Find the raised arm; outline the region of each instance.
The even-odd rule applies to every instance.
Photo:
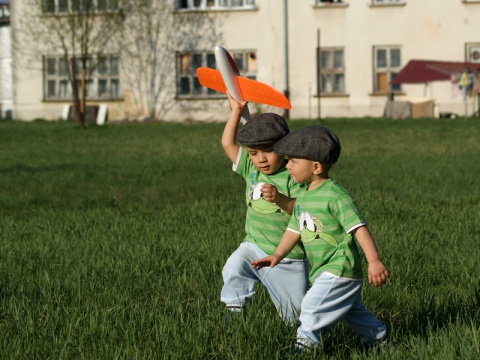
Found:
[[[264,258],[252,261],[251,263],[251,267],[257,269],[262,268],[266,266],[274,267],[284,259],[291,251],[300,239],[300,236],[301,235],[287,229],[282,237],[282,238],[273,255],[268,256]]]
[[[364,253],[368,263],[368,279],[369,283],[374,283],[372,284],[376,287],[380,286],[387,281],[386,280],[389,276],[388,270],[383,263],[380,258],[373,238],[369,230],[365,225],[354,230],[353,232],[358,242]]]
[[[240,146],[237,144],[235,139],[242,112],[247,103],[246,101],[239,103],[232,98],[228,92],[227,93],[228,99],[231,111],[230,116],[225,126],[221,141],[222,146],[224,151],[231,161],[232,163],[236,162]]]

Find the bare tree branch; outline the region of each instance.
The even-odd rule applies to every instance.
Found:
[[[28,68],[33,64],[40,64],[39,60],[46,55],[61,55],[64,59],[68,69],[68,78],[71,86],[72,100],[75,106],[77,119],[81,128],[84,128],[85,117],[86,91],[85,85],[98,63],[98,54],[104,53],[107,44],[115,44],[119,42],[114,39],[122,33],[124,19],[121,8],[101,9],[97,0],[71,0],[60,2],[53,0],[25,0],[23,6],[24,10],[21,17],[15,44],[15,51],[21,54],[23,59],[27,59],[27,64],[22,64]],[[80,91],[77,86],[79,72],[81,76],[80,81],[82,85]],[[81,68],[77,69],[76,60],[81,64]],[[33,69],[38,68],[34,65]]]
[[[130,116],[136,118],[142,118],[146,116],[150,119],[161,120],[172,108],[175,95],[176,83],[176,53],[181,50],[188,51],[203,49],[213,49],[215,44],[221,41],[221,34],[217,32],[219,19],[222,15],[206,12],[176,12],[172,1],[164,0],[153,1],[143,0],[130,0],[129,17],[126,21],[126,27],[128,31],[123,38],[122,53],[122,60],[123,68],[131,70],[123,74],[132,98],[131,101]]]

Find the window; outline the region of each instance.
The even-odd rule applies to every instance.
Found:
[[[96,59],[97,61],[96,68],[92,58],[87,59],[86,97],[89,99],[96,99],[111,100],[120,98],[119,79],[119,60],[118,56],[101,56]],[[49,56],[44,59],[45,86],[44,95],[45,100],[69,100],[73,97],[69,80],[69,65],[63,56]],[[75,60],[79,91],[80,89],[81,59],[77,58]]]
[[[480,43],[467,43],[465,47],[466,52],[465,55],[465,61],[468,62],[476,63],[480,63]]]
[[[221,95],[218,92],[204,87],[199,84],[196,74],[196,68],[201,67],[216,68],[216,65],[214,52],[191,52],[187,53],[181,53],[177,54],[177,95],[184,97],[195,97]],[[252,79],[256,79],[257,66],[256,59],[256,53],[253,51],[229,51],[234,60],[241,75]]]
[[[346,1],[342,0],[316,0],[316,5],[327,5],[334,3],[343,3]]]
[[[117,11],[119,8],[119,0],[42,0],[42,10],[44,14],[57,14],[79,12],[81,11],[86,12],[97,12],[99,13],[111,11]]]
[[[374,93],[387,93],[390,91],[401,91],[401,85],[390,85],[390,81],[397,75],[401,68],[401,48],[397,46],[383,46],[379,47],[374,47],[374,59],[373,63],[374,73]]]
[[[343,48],[322,48],[320,52],[320,62],[318,65],[319,67],[320,79],[316,80],[319,81],[319,88],[322,94],[345,94],[345,79],[344,56],[344,52]]]
[[[96,0],[97,4],[97,11],[101,12],[114,11],[119,9],[119,0]]]
[[[10,12],[9,5],[5,4],[0,4],[0,19],[8,19],[10,16]]]
[[[182,10],[194,10],[217,9],[242,8],[254,8],[256,1],[254,0],[177,0],[177,9]]]

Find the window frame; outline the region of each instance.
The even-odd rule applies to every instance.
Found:
[[[86,99],[90,101],[117,101],[123,99],[121,95],[120,66],[120,57],[116,54],[101,55],[93,56],[88,59],[89,64],[87,66],[90,70],[86,80],[87,94]],[[43,91],[43,100],[59,102],[66,101],[71,101],[73,97],[72,90],[69,78],[69,69],[71,58],[67,63],[63,55],[45,55],[43,58],[43,76],[44,80]],[[99,73],[100,63],[101,59],[109,59],[106,73]],[[100,93],[100,86],[101,82],[106,83],[107,92]],[[77,78],[80,88],[80,71],[77,67]],[[81,62],[81,58],[76,57],[75,62]]]
[[[343,5],[341,6],[347,5],[346,1],[344,0],[315,0],[315,2],[314,6],[320,7],[327,6],[338,6]]]
[[[327,96],[343,96],[347,94],[346,91],[345,81],[346,79],[345,56],[345,47],[335,46],[337,47],[322,47],[319,49],[317,49],[318,53],[317,58],[317,95],[324,97]],[[329,53],[329,62],[333,65],[329,68],[325,69],[322,65],[323,55],[325,53]],[[337,51],[341,51],[342,57],[342,67],[335,67],[335,52],[339,52]],[[336,90],[336,83],[335,79],[337,75],[342,75],[342,90]],[[325,91],[324,76],[328,76],[331,80],[330,82],[332,85],[330,91]]]
[[[218,98],[224,98],[224,95],[214,90],[201,86],[198,81],[196,70],[199,67],[206,67],[216,69],[215,55],[214,51],[204,51],[199,50],[195,51],[176,52],[176,98],[181,99]],[[257,74],[257,51],[252,49],[243,49],[232,50],[228,50],[235,62],[241,76],[251,79],[256,80]],[[197,60],[193,60],[194,56]]]
[[[373,49],[372,70],[373,76],[373,94],[380,94],[378,95],[393,93],[402,93],[402,88],[400,84],[396,85],[391,85],[390,82],[393,78],[402,68],[402,49],[401,45],[382,45],[378,46],[374,46]],[[386,56],[385,58],[386,66],[378,66],[378,60],[379,50],[386,50]],[[399,64],[396,66],[391,65],[392,59],[392,50],[399,50]],[[379,83],[380,83],[378,74],[385,74],[385,79],[382,81],[386,81],[387,89],[385,90],[381,89]]]
[[[176,11],[194,11],[217,10],[248,10],[257,8],[257,0],[176,0]]]
[[[42,12],[43,15],[62,15],[69,14],[80,13],[80,11],[74,9],[74,2],[78,2],[79,8],[84,9],[83,4],[84,1],[91,1],[91,5],[82,13],[95,13],[99,14],[110,13],[115,13],[120,11],[120,0],[41,0]],[[103,9],[99,9],[99,5],[104,3],[109,4]]]

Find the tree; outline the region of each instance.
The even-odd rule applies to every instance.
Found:
[[[107,52],[118,51],[113,44],[118,44],[118,36],[121,35],[124,23],[124,15],[122,9],[123,0],[23,0],[19,30],[20,36],[16,36],[14,49],[34,62],[48,54],[60,54],[64,68],[68,73],[68,78],[71,88],[71,94],[77,120],[81,128],[85,129],[85,118],[87,87],[86,83],[102,57]]]
[[[131,102],[130,115],[137,118],[146,117],[153,120],[161,120],[172,107],[175,94],[176,70],[176,62],[175,55],[178,50],[187,51],[202,48],[212,50],[222,37],[217,31],[222,17],[220,13],[215,14],[204,11],[187,12],[175,11],[173,2],[166,0],[129,0],[128,15],[125,26],[127,30],[122,38],[122,67],[125,71],[122,77],[131,93]]]

